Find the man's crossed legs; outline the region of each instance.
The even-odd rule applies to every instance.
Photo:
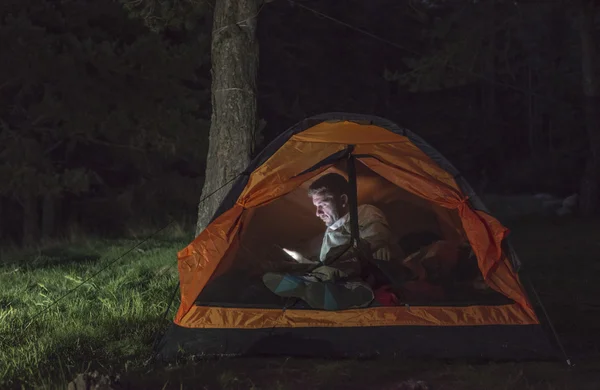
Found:
[[[374,293],[368,284],[360,279],[361,268],[358,259],[352,258],[337,263],[333,266],[320,266],[307,273],[299,274],[268,272],[263,277],[263,283],[274,293],[283,297],[295,297],[303,300],[314,309],[329,310],[339,310],[366,307],[374,300]]]

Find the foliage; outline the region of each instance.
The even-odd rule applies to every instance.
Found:
[[[123,4],[125,8],[132,16],[141,19],[152,31],[160,31],[171,28],[182,30],[192,30],[197,29],[199,25],[214,6],[207,0],[118,0]]]
[[[265,131],[262,147],[294,123],[308,116],[333,110],[381,115],[417,132],[449,158],[475,186],[484,169],[495,191],[510,192],[548,190],[565,194],[575,192],[586,146],[581,99],[580,41],[564,2],[536,3],[497,1],[491,13],[489,2],[350,0],[341,8],[333,1],[306,0],[301,3],[348,24],[340,24],[285,1],[266,2],[259,13],[258,32],[260,47],[258,106]],[[58,223],[63,231],[71,222],[119,235],[133,224],[159,223],[192,214],[200,192],[207,148],[210,111],[210,41],[212,1],[172,0],[66,0],[60,1],[6,0],[1,4],[0,37],[4,43],[0,49],[0,201],[3,232],[18,231],[23,222],[23,197],[34,196],[41,210],[41,195],[56,198]],[[371,32],[383,42],[356,29]],[[9,234],[18,241],[19,232]]]
[[[167,37],[149,32],[141,24],[130,21],[119,4],[88,0],[54,1],[10,0],[2,3],[3,17],[0,21],[0,38],[3,42],[0,58],[0,176],[3,184],[0,194],[17,200],[25,196],[56,195],[81,195],[121,193],[163,174],[172,165],[183,166],[184,174],[201,172],[208,134],[209,101],[207,69],[206,41],[174,42]]]
[[[482,150],[487,161],[483,164],[492,175],[499,177],[504,184],[493,190],[532,191],[523,187],[521,178],[509,183],[514,170],[506,169],[506,161],[515,165],[530,166],[528,181],[540,191],[546,184],[530,180],[536,178],[555,166],[556,158],[561,157],[558,167],[564,164],[566,168],[554,172],[559,182],[553,189],[564,192],[578,190],[573,187],[572,172],[582,169],[582,158],[572,158],[583,148],[584,136],[579,103],[581,79],[577,32],[570,25],[569,8],[565,3],[525,4],[501,1],[454,4],[440,1],[434,9],[422,3],[422,11],[431,16],[424,24],[420,40],[426,50],[404,59],[407,70],[386,70],[384,77],[416,93],[453,91],[454,104],[451,109],[469,115],[478,112],[469,126],[479,125],[480,129],[468,135],[474,144],[470,150]],[[545,166],[530,164],[542,160],[552,162]]]
[[[269,125],[266,132],[268,142],[290,125],[308,116],[329,111],[358,112],[386,117],[420,134],[452,161],[475,186],[484,173],[489,179],[489,191],[513,192],[551,190],[565,195],[577,191],[586,143],[580,100],[581,90],[581,73],[578,32],[573,28],[567,2],[529,3],[507,1],[483,2],[416,1],[402,2],[377,0],[368,3],[351,1],[342,9],[329,2],[306,1],[302,3],[341,22],[316,15],[305,9],[280,2],[270,3],[261,13],[259,32],[261,51],[259,109]],[[512,180],[513,170],[507,166],[528,167],[527,189],[522,187],[523,177]]]

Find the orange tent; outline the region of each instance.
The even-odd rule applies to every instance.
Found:
[[[358,356],[387,353],[411,355],[507,357],[548,355],[553,353],[542,331],[538,317],[518,276],[519,261],[506,240],[508,230],[492,216],[459,172],[440,154],[415,134],[382,118],[359,115],[334,113],[308,118],[282,134],[257,157],[233,186],[209,226],[178,254],[180,279],[181,303],[173,325],[162,341],[161,354],[168,357],[182,350],[195,354],[212,355],[263,353]],[[425,230],[443,239],[467,243],[472,250],[482,279],[488,287],[486,294],[474,294],[466,300],[422,303],[406,302],[394,306],[373,304],[367,308],[337,311],[323,311],[301,306],[288,307],[276,299],[249,291],[261,287],[255,283],[261,274],[283,263],[282,247],[311,247],[318,243],[325,229],[316,217],[306,191],[311,182],[323,174],[334,171],[346,174],[346,162],[351,156],[356,165],[356,186],[358,202],[374,204],[384,211],[394,232],[400,238]]]

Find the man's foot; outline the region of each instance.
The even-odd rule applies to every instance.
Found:
[[[283,297],[294,297],[304,299],[307,284],[311,283],[318,282],[317,278],[307,275],[295,275],[284,273],[267,272],[263,277],[263,281],[266,287],[276,294]]]

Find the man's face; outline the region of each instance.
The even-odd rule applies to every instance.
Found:
[[[316,216],[322,219],[326,226],[330,226],[342,216],[346,201],[346,195],[343,195],[337,198],[334,195],[326,193],[318,193],[313,195],[312,196],[312,201],[316,208]]]

